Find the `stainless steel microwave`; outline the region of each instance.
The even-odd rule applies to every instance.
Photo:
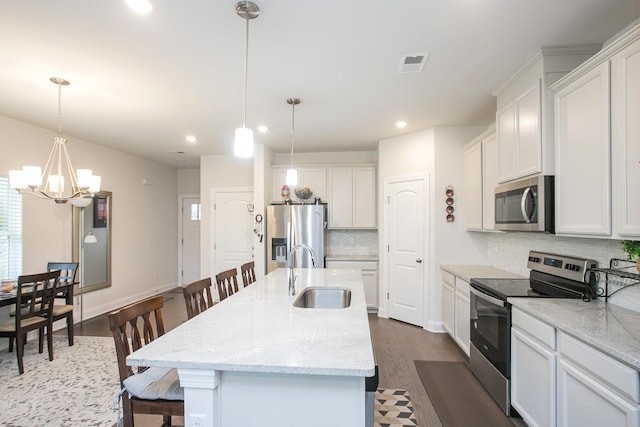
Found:
[[[495,189],[495,228],[504,231],[533,231],[555,233],[554,202],[554,176],[541,175],[499,185]]]

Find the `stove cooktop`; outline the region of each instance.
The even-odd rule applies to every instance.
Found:
[[[471,285],[476,288],[481,290],[490,295],[504,300],[508,297],[520,297],[543,296],[531,290],[531,283],[529,279],[479,278],[473,278],[471,281]]]

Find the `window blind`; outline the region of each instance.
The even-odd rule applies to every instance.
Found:
[[[22,197],[16,190],[9,188],[9,180],[5,177],[0,177],[0,278],[15,280],[22,272]]]

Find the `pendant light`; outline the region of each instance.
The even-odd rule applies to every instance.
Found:
[[[246,20],[246,36],[244,66],[244,104],[243,127],[235,129],[234,155],[238,157],[253,157],[253,131],[246,126],[247,100],[248,51],[249,39],[249,21],[258,17],[260,12],[259,7],[254,3],[250,1],[241,1],[236,3],[235,8],[237,14],[241,17]]]
[[[94,175],[90,169],[79,169],[75,173],[66,147],[67,139],[62,136],[62,110],[61,93],[62,87],[70,84],[68,80],[58,77],[51,77],[50,81],[58,86],[58,119],[57,136],[53,138],[54,145],[51,151],[43,173],[39,166],[24,166],[22,170],[10,170],[10,187],[15,189],[22,193],[31,194],[39,198],[53,200],[57,203],[65,203],[70,200],[75,206],[80,207],[88,206],[91,202],[91,198],[95,193],[100,191],[100,177]],[[66,174],[69,181],[70,195],[65,195],[65,178],[62,167],[63,163],[66,167]]]
[[[286,184],[289,186],[296,186],[298,182],[297,177],[297,169],[294,169],[294,153],[295,119],[295,106],[300,104],[300,99],[296,98],[288,98],[287,103],[292,106],[291,134],[291,167],[287,170],[286,175]]]

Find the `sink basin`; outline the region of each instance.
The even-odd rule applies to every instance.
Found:
[[[296,299],[293,304],[295,307],[304,308],[327,309],[337,309],[349,307],[351,300],[351,290],[340,288],[310,287],[304,290]]]

